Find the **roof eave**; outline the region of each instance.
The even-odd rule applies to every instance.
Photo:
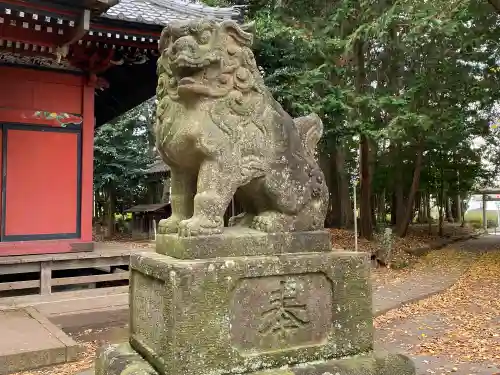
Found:
[[[237,5],[230,7],[219,8],[213,7],[209,7],[197,4],[180,2],[177,0],[151,0],[152,6],[157,7],[163,7],[169,11],[180,15],[183,17],[195,19],[210,18],[222,21],[223,20],[232,19],[242,23],[247,6],[243,5]],[[119,6],[109,12],[101,14],[97,19],[101,22],[105,23],[110,21],[114,22],[125,23],[133,27],[137,25],[147,25],[164,28],[172,19],[164,19],[160,16],[152,21],[151,17],[143,17],[143,15],[127,11],[128,2],[126,0],[123,4],[124,9]]]

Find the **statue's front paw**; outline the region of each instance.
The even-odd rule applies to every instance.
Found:
[[[179,225],[179,224],[182,220],[183,219],[176,215],[173,215],[169,217],[170,218],[160,220],[158,224],[158,234],[166,234],[177,233]]]
[[[259,215],[254,217],[251,227],[257,230],[269,233],[287,232],[292,231],[293,221],[293,217],[277,212],[268,211],[262,213]]]
[[[234,216],[231,217],[228,222],[228,226],[230,227],[237,226],[246,227],[250,227],[252,223],[254,216],[253,214],[248,214],[250,213],[243,212],[238,215]]]
[[[179,227],[178,235],[182,237],[196,236],[205,235],[218,234],[222,233],[223,227],[223,219],[219,218],[215,220],[206,217],[200,216],[194,216],[191,218],[180,222]]]

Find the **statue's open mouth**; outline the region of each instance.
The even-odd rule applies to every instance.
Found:
[[[173,69],[178,78],[178,82],[179,86],[184,85],[191,85],[197,83],[196,76],[199,76],[201,71],[218,59],[207,56],[196,58],[192,57],[182,54],[175,58],[172,64]]]
[[[197,83],[195,79],[191,77],[183,77],[185,78],[181,78],[178,82],[178,85],[181,86],[196,84]]]
[[[180,85],[195,84],[197,79],[193,78],[200,73],[200,69],[196,67],[193,67],[186,66],[182,67],[178,67],[176,72],[178,77],[178,84]]]
[[[178,85],[186,85],[195,84],[196,82],[195,76],[199,75],[204,65],[196,64],[189,64],[185,62],[177,62],[176,60],[175,67],[175,72],[178,78]]]

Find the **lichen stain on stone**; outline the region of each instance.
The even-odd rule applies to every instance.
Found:
[[[176,283],[177,277],[177,273],[173,270],[172,269],[169,273],[170,280],[174,286]]]
[[[145,368],[144,364],[137,363],[133,363],[128,366],[125,369],[120,375],[136,375],[141,374],[141,373],[145,375],[148,374],[152,374],[154,373],[147,370],[150,370]]]
[[[178,233],[182,236],[196,236],[221,232],[223,224],[222,216],[236,188],[241,187],[243,202],[257,209],[257,215],[246,224],[264,232],[286,231],[319,229],[323,224],[328,202],[328,193],[324,177],[314,156],[323,128],[321,120],[315,115],[293,119],[274,101],[259,72],[251,47],[253,35],[233,21],[216,22],[207,20],[171,23],[162,33],[160,44],[157,121],[155,130],[159,152],[172,171],[172,191],[182,203],[169,219],[160,221],[159,233]],[[212,35],[207,42],[199,43],[198,37],[199,29]],[[197,212],[189,220],[180,221],[180,213],[188,211]],[[264,184],[247,186],[263,176]],[[255,201],[264,202],[269,199],[272,203],[255,205]],[[192,84],[182,84],[187,78]]]
[[[105,348],[102,352],[102,356],[106,357],[109,356],[110,353],[118,349],[119,345],[117,344],[113,344],[115,345],[110,345]]]
[[[147,344],[152,347],[152,354],[161,358],[164,374],[234,375],[260,371],[258,375],[319,375],[325,370],[314,366],[328,364],[333,369],[342,368],[342,374],[357,375],[361,365],[351,356],[346,364],[340,364],[332,359],[371,350],[373,345],[371,322],[371,295],[364,279],[368,277],[365,272],[352,272],[360,256],[353,253],[301,253],[275,256],[252,256],[205,259],[186,261],[160,255],[145,255],[134,271],[134,281],[131,286],[133,296],[135,288],[156,291],[156,297],[152,292],[147,302],[145,298],[138,298],[132,301],[131,311],[142,308],[146,322],[161,310],[165,320],[164,329],[158,330],[158,324],[145,324],[135,327]],[[304,283],[299,279],[305,274],[322,274],[328,281],[323,284],[329,286],[332,299],[328,311],[336,317],[326,319],[331,324],[320,324],[321,328],[328,332],[324,344],[313,347],[300,347],[300,342],[289,339],[285,340],[282,346],[271,353],[258,350],[248,355],[241,354],[235,346],[232,336],[233,329],[245,332],[244,340],[248,340],[248,334],[253,331],[246,322],[248,317],[257,316],[262,311],[257,308],[244,310],[243,318],[233,319],[236,315],[234,305],[250,299],[252,287],[236,300],[231,299],[242,280],[260,280],[264,286],[253,286],[257,294],[266,295],[266,283],[270,283],[273,278],[281,280],[287,274],[289,286],[318,296],[325,287],[311,283]],[[289,238],[299,238],[305,244],[303,233],[292,233]],[[250,235],[239,243],[251,245],[254,238]],[[384,375],[370,371],[360,371],[364,374]],[[294,373],[293,368],[304,368],[304,372]],[[175,324],[171,323],[172,313],[175,309]],[[157,278],[157,285],[145,282]],[[203,240],[199,239],[189,243],[194,246]],[[321,308],[320,317],[326,315]],[[104,373],[98,375],[124,375]],[[154,271],[153,278],[146,276]],[[145,375],[149,373],[140,372],[136,375]],[[263,306],[258,302],[251,306]],[[170,282],[173,274],[176,281]],[[110,356],[118,355],[114,351]],[[350,365],[354,370],[347,369]]]

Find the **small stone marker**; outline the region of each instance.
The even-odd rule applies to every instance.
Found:
[[[316,116],[292,120],[265,90],[249,46],[253,37],[248,28],[229,21],[203,20],[170,25],[161,35],[159,69],[157,142],[165,160],[172,164],[172,217],[160,223],[156,240],[157,252],[132,255],[130,267],[130,342],[101,348],[96,361],[96,375],[230,375],[234,374],[307,375],[415,375],[412,361],[401,355],[373,355],[372,303],[368,254],[355,252],[332,252],[329,233],[323,230],[328,194],[322,173],[313,157],[314,149],[321,134],[321,122]],[[234,227],[222,228],[222,216],[235,191],[241,187],[247,212],[232,219]],[[216,119],[220,123],[204,134],[203,124]],[[196,188],[192,184],[193,174],[198,175]],[[223,143],[239,132],[233,143]],[[196,103],[200,95],[207,99]],[[189,170],[189,163],[199,166]],[[191,147],[202,147],[195,153]]]

